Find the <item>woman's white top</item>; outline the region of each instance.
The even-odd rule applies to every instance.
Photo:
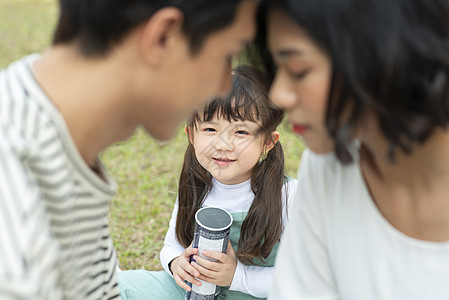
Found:
[[[303,299],[386,300],[449,300],[449,242],[431,242],[414,239],[402,233],[395,228],[384,218],[375,205],[368,191],[361,173],[358,156],[354,164],[344,166],[336,160],[334,154],[318,155],[306,150],[303,155],[299,174],[297,191],[287,227],[277,256],[275,278],[269,299],[276,300],[289,299]]]

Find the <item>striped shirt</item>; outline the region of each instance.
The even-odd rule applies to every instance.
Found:
[[[109,203],[116,190],[116,184],[100,162],[100,169],[105,179],[101,179],[88,167],[75,147],[64,120],[56,108],[39,86],[32,75],[31,66],[40,56],[35,54],[24,58],[0,72],[0,299],[120,299],[116,272],[117,260],[115,250],[109,233],[107,212]]]

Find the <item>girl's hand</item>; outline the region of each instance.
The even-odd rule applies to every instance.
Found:
[[[198,249],[189,246],[181,255],[171,261],[170,269],[177,284],[179,286],[187,291],[191,291],[191,287],[184,282],[184,280],[196,285],[199,286],[201,285],[201,282],[195,279],[193,276],[197,277],[201,275],[190,263],[190,256],[198,253]]]
[[[196,277],[207,282],[215,284],[219,286],[230,286],[232,282],[237,265],[237,260],[235,252],[230,242],[229,241],[226,254],[219,252],[203,251],[203,255],[209,258],[214,259],[218,261],[210,261],[197,255],[193,256],[197,263],[192,261],[191,265],[202,274]]]

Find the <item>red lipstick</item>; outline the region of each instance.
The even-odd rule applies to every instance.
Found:
[[[309,128],[308,126],[296,124],[292,124],[292,126],[293,132],[299,135],[304,135]]]

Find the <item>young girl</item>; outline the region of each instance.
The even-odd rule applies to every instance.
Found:
[[[394,300],[449,299],[449,15],[449,0],[264,0],[260,14],[260,45],[268,45],[266,67],[276,71],[270,95],[277,105],[288,110],[290,121],[308,146],[301,160],[297,198],[291,211],[289,224],[281,244],[276,265],[276,275],[269,299],[333,299]]]
[[[268,84],[266,78],[259,72],[248,66],[241,66],[234,69],[231,93],[225,97],[217,98],[208,102],[200,112],[195,114],[185,127],[189,142],[179,183],[179,192],[163,247],[160,256],[162,265],[166,272],[128,271],[118,273],[122,299],[184,299],[186,291],[192,290],[186,282],[201,286],[201,280],[221,286],[220,299],[258,299],[267,297],[270,289],[273,275],[273,265],[278,243],[287,221],[287,207],[291,202],[296,180],[287,177],[284,173],[284,159],[283,152],[276,129],[283,117],[283,113],[271,104],[266,94]],[[234,220],[231,229],[227,254],[204,251],[203,255],[217,260],[215,263],[200,257],[197,249],[191,247],[195,225],[195,213],[203,206],[214,206],[224,208],[232,214]],[[197,262],[189,263],[191,254]]]

